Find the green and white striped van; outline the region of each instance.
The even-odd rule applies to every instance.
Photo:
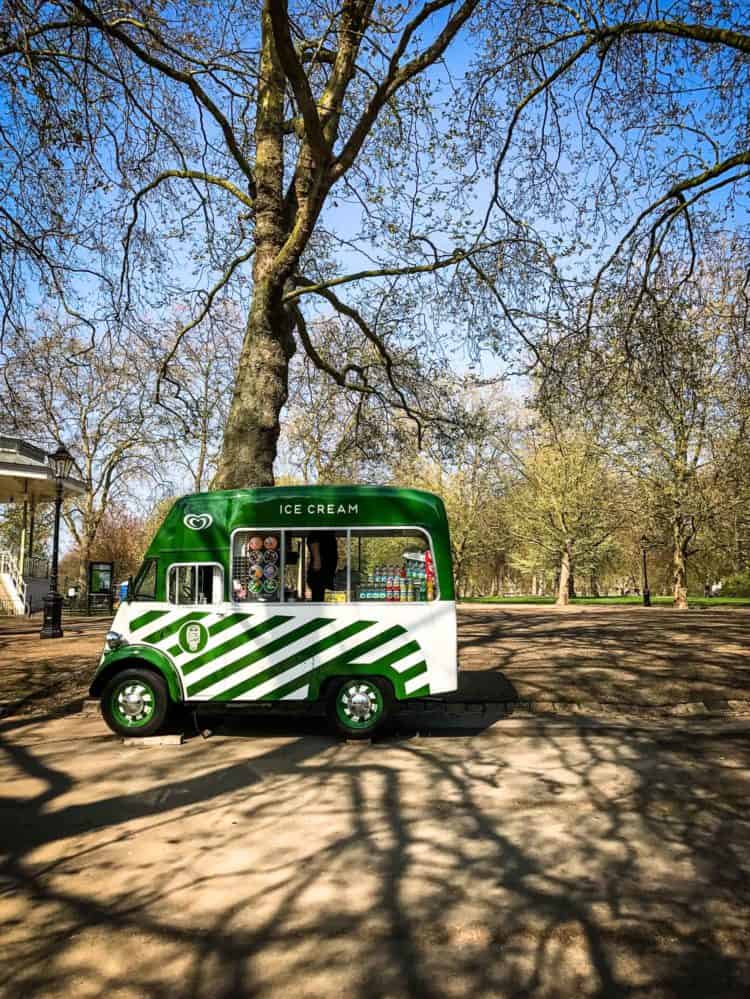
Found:
[[[211,704],[212,709],[268,702],[314,702],[324,699],[331,723],[349,737],[370,736],[399,702],[454,691],[457,685],[456,617],[448,526],[442,500],[426,492],[378,487],[282,487],[194,494],[177,501],[157,533],[125,600],[116,613],[90,693],[101,700],[104,718],[115,733],[150,736],[162,727],[171,708]]]

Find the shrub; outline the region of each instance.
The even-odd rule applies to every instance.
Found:
[[[721,596],[740,597],[750,597],[750,573],[746,572],[741,572],[733,575],[725,579],[722,584]]]

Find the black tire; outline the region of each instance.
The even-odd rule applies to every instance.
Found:
[[[337,733],[348,739],[369,739],[385,722],[392,711],[393,699],[393,691],[389,682],[379,677],[362,677],[352,676],[338,680],[330,685],[327,693],[326,710],[329,722]],[[359,718],[352,710],[352,698],[368,697],[373,709],[370,715]]]
[[[158,673],[142,668],[126,668],[117,673],[107,682],[101,697],[101,708],[104,719],[111,730],[117,734],[130,737],[144,737],[156,734],[164,725],[170,705],[166,683]],[[142,712],[137,712],[139,695]]]

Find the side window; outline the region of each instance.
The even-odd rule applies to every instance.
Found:
[[[231,599],[236,602],[252,602],[263,601],[276,602],[280,600],[281,564],[281,532],[239,531],[233,537]]]
[[[428,537],[421,531],[394,528],[380,531],[368,530],[352,530],[351,535],[351,600],[356,601],[390,601],[407,602],[430,601],[436,598],[437,590],[434,563]]]
[[[221,602],[223,598],[222,571],[220,567],[216,565],[192,564],[194,565],[179,565],[170,567],[167,586],[168,602],[175,604],[209,604]]]
[[[150,559],[143,564],[136,577],[133,588],[133,598],[137,600],[154,600],[156,593],[157,563],[157,559]]]

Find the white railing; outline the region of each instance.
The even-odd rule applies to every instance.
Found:
[[[18,562],[12,552],[6,549],[0,549],[0,575],[5,576],[5,581],[10,583],[11,591],[9,595],[14,603],[16,614],[24,614],[26,607],[26,585],[20,570]]]

